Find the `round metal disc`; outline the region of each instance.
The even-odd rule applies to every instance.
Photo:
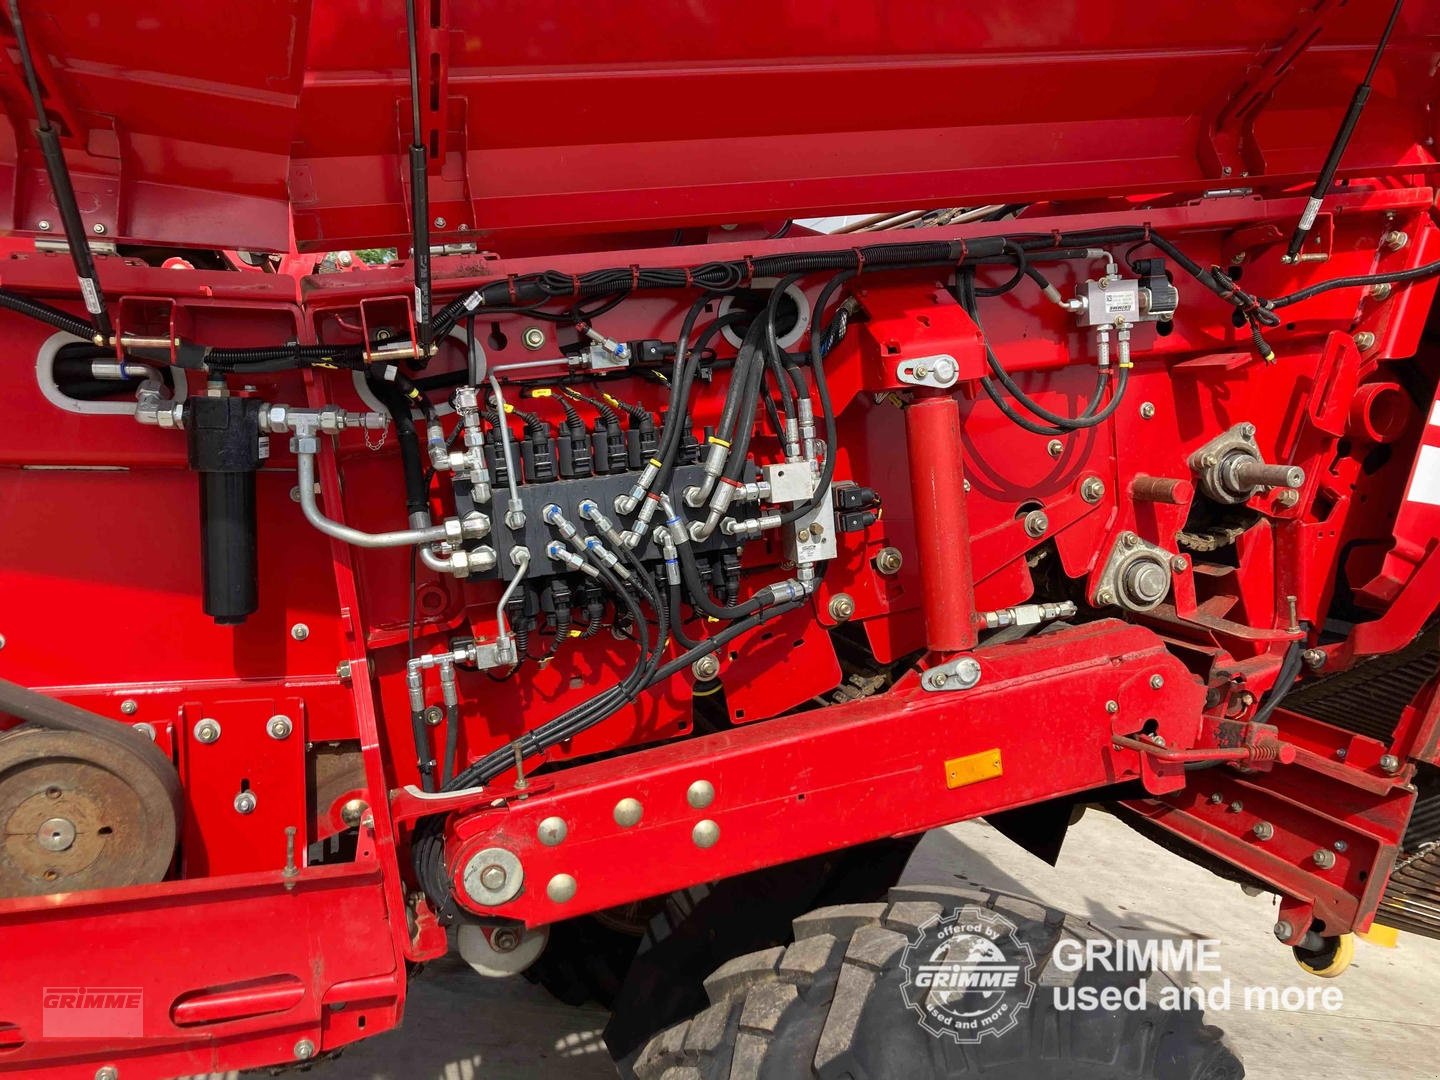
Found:
[[[115,743],[83,732],[22,728],[0,736],[0,897],[29,896],[156,882],[163,879],[172,859],[176,840],[176,814],[163,786],[147,766]]]

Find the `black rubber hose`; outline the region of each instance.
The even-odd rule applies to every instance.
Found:
[[[32,300],[7,290],[0,289],[0,307],[47,324],[89,342],[95,342],[96,330],[90,323],[38,301]]]
[[[411,415],[411,409],[403,391],[391,383],[371,376],[367,382],[373,394],[390,414],[395,425],[405,484],[407,515],[429,512],[430,507],[424,465],[422,461],[415,425]]]

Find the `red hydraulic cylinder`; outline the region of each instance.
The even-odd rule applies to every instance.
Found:
[[[970,649],[977,641],[969,528],[964,482],[960,416],[957,400],[945,393],[918,398],[905,409],[915,533],[922,587],[922,605],[928,646],[933,650],[946,652]]]

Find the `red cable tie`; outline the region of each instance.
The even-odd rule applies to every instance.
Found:
[[[572,273],[570,276],[572,283],[572,292],[571,297],[576,300],[581,299],[581,286],[578,276]]]
[[[512,274],[507,277],[507,284],[511,306],[519,306],[515,275]]]
[[[858,248],[851,249],[856,259],[856,268],[855,273],[857,277],[863,273],[865,264],[865,258],[862,251]]]
[[[693,274],[691,267],[684,267],[685,282],[685,286],[687,290],[694,287]]]
[[[630,269],[632,281],[631,288],[632,291],[638,291],[639,287],[640,270],[637,264],[630,264]]]
[[[753,260],[748,254],[742,258],[745,266],[745,276],[741,284],[748,287],[752,282],[754,277]]]
[[[958,263],[964,263],[968,258],[968,244],[965,238],[962,237],[957,239],[960,246],[960,253]]]

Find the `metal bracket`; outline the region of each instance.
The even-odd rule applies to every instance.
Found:
[[[946,353],[932,356],[902,360],[896,366],[896,377],[901,383],[931,388],[946,389],[958,382],[959,366],[954,357]]]
[[[928,670],[922,678],[922,689],[932,692],[961,691],[973,688],[981,681],[982,671],[979,661],[969,655]]]

